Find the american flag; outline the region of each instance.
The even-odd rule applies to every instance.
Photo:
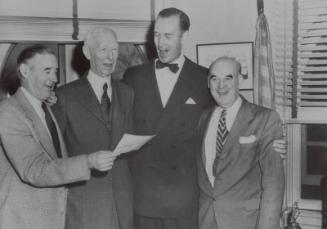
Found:
[[[271,46],[269,29],[267,20],[263,12],[258,16],[256,27],[256,34],[254,56],[254,79],[255,87],[258,89],[257,94],[255,97],[255,102],[259,105],[261,105],[275,110],[275,77],[273,67]]]

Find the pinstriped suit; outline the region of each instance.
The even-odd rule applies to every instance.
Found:
[[[69,156],[82,155],[101,150],[113,150],[125,132],[131,131],[131,111],[133,103],[133,92],[130,88],[118,81],[112,81],[112,93],[111,110],[109,120],[109,124],[105,119],[101,110],[100,104],[90,84],[85,76],[81,78],[57,89],[58,100],[53,109],[63,133],[64,138],[66,142]],[[126,156],[122,156],[115,160],[113,168],[107,172],[100,172],[92,171],[90,182],[82,182],[72,185],[69,191],[67,209],[67,228],[86,229],[97,229],[108,228],[112,226],[112,220],[111,216],[118,218],[119,229],[128,229],[132,228],[132,212],[133,208],[131,179],[129,170],[127,166]]]

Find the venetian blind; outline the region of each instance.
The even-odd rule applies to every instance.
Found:
[[[293,109],[296,109],[295,117],[299,117],[306,112],[312,110],[311,113],[316,113],[309,107],[316,108],[322,108],[320,109],[316,109],[316,112],[325,112],[326,117],[327,119],[327,91],[327,0],[298,0],[296,5],[298,14],[297,43],[297,59],[296,57],[297,71],[295,77],[293,99],[297,102],[293,104]]]
[[[272,55],[275,78],[275,94],[276,108],[283,119],[287,119],[291,117],[292,94],[292,74],[293,70],[292,66],[293,60],[293,35],[294,37],[293,28],[294,20],[293,1],[287,0],[265,0],[265,12],[269,25],[270,35],[271,39]]]

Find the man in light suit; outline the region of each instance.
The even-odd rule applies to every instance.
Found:
[[[84,41],[83,52],[85,56],[90,62],[90,69],[88,73],[79,79],[61,87],[56,91],[58,100],[53,109],[67,145],[69,156],[86,155],[101,149],[113,150],[125,132],[131,131],[131,112],[133,104],[133,93],[132,89],[120,82],[111,79],[111,75],[115,68],[118,54],[118,42],[115,32],[105,27],[97,27],[88,32]],[[90,182],[81,182],[71,185],[68,197],[66,229],[102,229],[106,228],[115,229],[127,229],[132,228],[132,213],[133,209],[132,200],[132,186],[130,174],[125,156],[120,156],[115,160],[113,168],[107,172],[92,172]]]
[[[284,177],[282,159],[273,147],[273,140],[282,137],[282,127],[278,113],[272,110],[261,107],[248,102],[239,95],[239,79],[241,66],[234,58],[222,57],[211,63],[208,80],[210,91],[217,105],[207,110],[202,114],[199,124],[198,133],[197,160],[200,191],[199,212],[199,229],[227,228],[258,229],[277,229],[279,226],[284,187]]]
[[[17,63],[21,86],[13,96],[1,102],[0,107],[0,223],[0,229],[23,229],[27,228],[40,229],[48,228],[57,229],[64,229],[67,193],[67,188],[63,185],[90,179],[90,168],[106,171],[110,169],[116,156],[107,151],[101,151],[85,155],[67,158],[67,153],[60,130],[50,108],[45,105],[44,101],[49,97],[56,82],[58,65],[55,54],[44,46],[36,45],[27,48],[19,55]]]

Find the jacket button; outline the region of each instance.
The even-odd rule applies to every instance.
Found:
[[[177,170],[177,167],[175,166],[171,166],[171,170]]]
[[[213,198],[212,197],[213,201],[217,201],[215,200],[217,199]]]

